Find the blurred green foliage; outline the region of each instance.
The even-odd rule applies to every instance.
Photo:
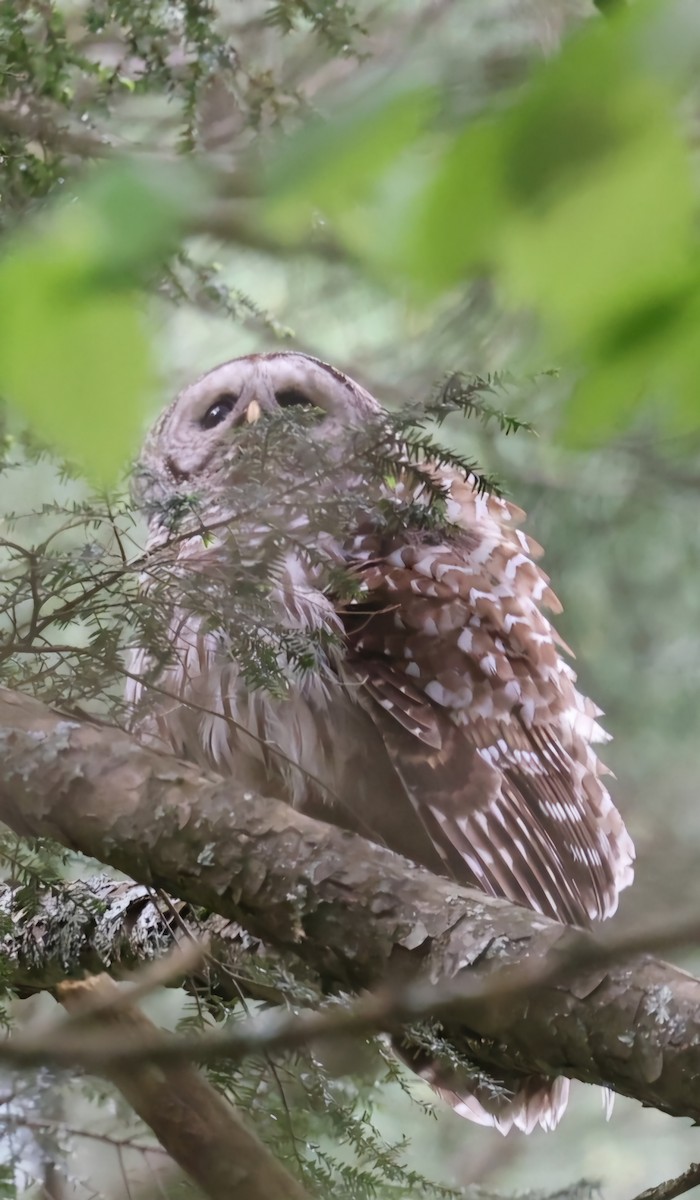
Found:
[[[404,91],[411,72],[398,72],[386,87],[360,99],[351,90],[332,121],[304,130],[287,146],[278,171],[271,208],[274,226],[305,232],[318,209],[332,220],[340,238],[374,270],[395,284],[408,282],[424,302],[458,287],[477,272],[493,272],[510,302],[536,310],[545,334],[540,350],[579,370],[584,378],[566,405],[562,432],[570,444],[598,442],[627,423],[644,398],[664,392],[656,411],[661,423],[673,432],[697,428],[700,418],[695,383],[700,366],[700,271],[696,230],[698,206],[690,149],[679,123],[677,107],[687,83],[685,65],[689,38],[700,48],[700,28],[680,5],[643,2],[607,21],[592,21],[495,112],[467,122],[448,120],[436,85],[431,106],[427,89]],[[676,54],[677,70],[668,70],[669,52],[683,44],[683,54]],[[665,54],[653,51],[658,38]]]
[[[0,257],[0,389],[33,424],[39,434],[82,464],[96,483],[112,484],[137,445],[144,405],[156,386],[143,300],[136,287],[147,282],[177,248],[186,202],[193,193],[187,171],[162,165],[156,173],[125,160],[99,169],[72,202],[60,201],[9,238],[5,254]]]
[[[657,421],[674,434],[696,428],[700,417],[694,384],[700,365],[700,277],[696,239],[697,200],[690,150],[678,120],[690,39],[700,46],[700,31],[681,6],[646,2],[590,23],[507,97],[500,110],[467,120],[448,113],[438,81],[416,81],[410,68],[351,87],[328,115],[314,117],[276,147],[265,176],[269,199],[263,216],[256,212],[249,228],[293,240],[329,231],[390,286],[408,286],[422,303],[452,292],[473,275],[494,274],[509,302],[535,310],[542,326],[539,353],[578,372],[581,380],[562,409],[562,436],[570,445],[599,441],[629,422],[642,402],[654,398]],[[202,175],[198,184],[165,155],[99,168],[81,190],[80,205],[65,204],[6,252],[0,268],[0,294],[5,315],[0,356],[0,387],[35,421],[47,410],[44,432],[109,479],[134,442],[135,421],[150,383],[145,338],[132,289],[165,265],[188,221],[206,222],[207,191],[223,189],[223,214],[235,211],[235,177]],[[205,9],[196,20],[183,8],[183,36],[220,60],[226,41],[204,31]],[[42,88],[64,105],[71,97],[56,55],[56,71],[43,74]],[[265,18],[290,30],[304,13],[303,7],[277,6]],[[66,50],[62,18],[52,14],[51,45]],[[17,51],[22,67],[30,66],[27,35],[19,21]],[[87,418],[99,396],[104,434]],[[101,29],[107,21],[94,8],[88,12],[88,27]],[[183,110],[188,124],[193,92],[184,90]],[[179,130],[175,147],[192,142],[192,131]],[[256,173],[257,146],[241,167]],[[349,19],[349,11],[328,5],[335,21]],[[128,5],[113,16],[138,12]]]
[[[99,482],[111,482],[133,446],[140,426],[143,402],[153,381],[144,321],[135,294],[99,285],[95,278],[95,263],[84,230],[91,214],[74,210],[61,215],[68,218],[25,242],[19,242],[0,263],[0,304],[4,315],[0,323],[0,385],[16,406],[30,419],[39,433],[70,456],[76,456]]]

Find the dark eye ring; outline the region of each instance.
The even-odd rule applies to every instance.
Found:
[[[209,407],[199,422],[201,428],[205,430],[211,430],[221,423],[233,410],[237,401],[238,397],[231,393],[222,393],[217,398]]]
[[[275,394],[275,398],[277,403],[281,408],[298,407],[310,408],[314,406],[312,401],[302,392],[295,388],[280,389]]]

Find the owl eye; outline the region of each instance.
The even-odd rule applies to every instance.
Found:
[[[313,403],[304,393],[297,389],[293,388],[279,390],[275,394],[275,398],[278,405],[283,408],[298,407],[309,408],[314,407]]]
[[[221,423],[233,410],[237,401],[238,397],[230,393],[222,393],[209,407],[199,422],[201,428],[205,430],[211,430]]]

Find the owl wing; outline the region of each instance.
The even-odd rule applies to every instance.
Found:
[[[541,549],[514,526],[523,513],[498,498],[477,494],[467,479],[448,477],[448,515],[457,530],[446,539],[427,531],[390,538],[369,528],[360,530],[349,549],[349,561],[361,579],[361,595],[341,611],[348,644],[346,669],[361,686],[362,702],[381,734],[387,752],[424,829],[450,876],[565,922],[583,924],[614,912],[619,891],[632,881],[633,845],[601,779],[605,772],[591,745],[606,736],[596,722],[599,710],[576,690],[574,673],[561,654],[566,649],[541,608],[560,609],[546,577],[533,560]]]

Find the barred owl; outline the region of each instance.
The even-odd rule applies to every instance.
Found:
[[[149,520],[151,559],[144,591],[161,605],[171,653],[159,656],[145,647],[135,651],[128,694],[140,736],[312,814],[356,831],[447,877],[563,921],[583,925],[614,913],[619,892],[632,881],[633,845],[603,783],[593,743],[603,740],[596,707],[578,692],[564,645],[542,610],[560,608],[536,559],[541,549],[516,526],[524,514],[505,500],[479,491],[471,474],[446,463],[402,464],[367,474],[367,429],[387,440],[385,411],[364,388],[328,364],[299,353],[272,353],[236,359],[214,368],[185,389],[161,416],[147,440],[135,476],[135,493]],[[554,1128],[567,1104],[568,1080],[521,1076],[493,1089],[442,1071],[417,1052],[406,1052],[411,1062],[464,1117],[501,1129]],[[257,614],[256,631],[282,670],[283,687],[254,686],[240,638],[246,596]],[[427,481],[443,496],[443,524],[390,518],[400,509],[416,514],[427,501]],[[294,638],[313,638],[314,665],[290,649]],[[278,642],[265,631],[266,622],[282,633]],[[285,421],[281,438],[267,435]]]

